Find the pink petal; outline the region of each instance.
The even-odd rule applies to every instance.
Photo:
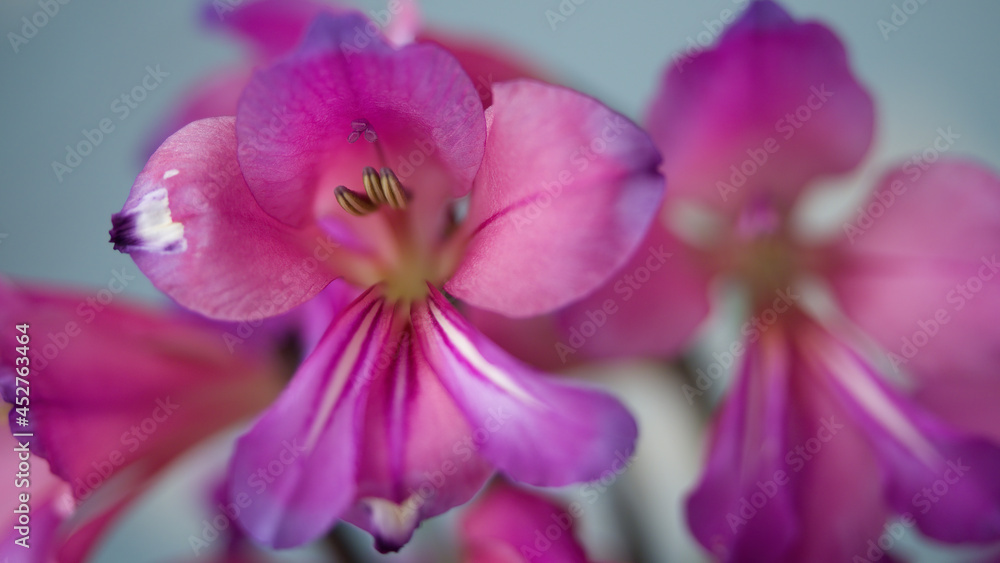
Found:
[[[592,99],[564,88],[523,80],[495,85],[490,115],[486,154],[473,192],[465,228],[471,238],[461,266],[446,286],[449,292],[475,306],[518,318],[548,312],[582,297],[605,282],[622,265],[643,238],[663,195],[664,179],[655,171],[660,158],[646,135],[630,121]]]
[[[293,50],[301,41],[313,19],[321,13],[341,14],[347,12],[346,8],[339,7],[336,3],[316,0],[253,0],[230,3],[213,0],[203,0],[203,17],[211,25],[236,34],[246,40],[257,52],[258,56],[269,58],[282,56]]]
[[[558,344],[566,342],[556,314],[550,314],[527,318],[511,318],[504,315],[462,304],[461,312],[480,333],[517,359],[533,367],[543,371],[554,372],[579,363],[579,354],[567,354]]]
[[[0,502],[0,523],[3,527],[0,537],[0,557],[4,561],[16,561],[26,563],[50,563],[60,548],[58,528],[72,510],[73,501],[67,485],[50,473],[45,462],[30,457],[30,478],[26,481],[14,476],[20,473],[18,452],[25,439],[12,437],[10,432],[23,433],[19,427],[8,428],[5,422],[0,422],[0,447],[5,452],[0,458],[0,469],[11,478],[3,480],[2,495]],[[15,527],[21,527],[20,517],[25,514],[29,519],[26,537]],[[22,503],[19,497],[23,494],[29,494],[28,503]],[[14,541],[26,542],[28,549]]]
[[[785,561],[799,533],[793,490],[789,485],[792,476],[784,458],[789,447],[786,429],[789,405],[788,396],[790,351],[782,338],[773,327],[762,342],[749,344],[743,363],[715,424],[706,467],[699,483],[687,501],[687,518],[693,533],[699,542],[723,561]]]
[[[393,313],[375,290],[369,290],[350,306],[330,328],[317,347],[301,366],[276,402],[259,418],[250,431],[239,439],[230,467],[230,497],[237,498],[246,494],[252,501],[240,517],[241,526],[256,540],[268,546],[282,548],[300,545],[318,537],[331,528],[352,503],[356,492],[356,477],[362,408],[366,387],[366,370],[378,360],[378,354],[386,347]]]
[[[666,72],[648,113],[647,127],[664,157],[663,171],[669,180],[674,194],[734,213],[745,202],[763,194],[787,208],[804,186],[817,177],[848,172],[861,161],[871,142],[874,124],[872,99],[852,74],[842,42],[826,27],[817,23],[796,23],[772,1],[753,2],[733,27],[724,34],[717,47],[673,64]]]
[[[223,328],[188,316],[173,317],[112,302],[117,296],[107,288],[92,294],[20,289],[0,282],[0,337],[14,343],[17,323],[30,324],[30,425],[24,429],[32,433],[31,452],[47,459],[53,473],[67,482],[75,498],[85,507],[60,533],[60,560],[77,561],[84,559],[119,513],[152,482],[162,468],[200,440],[263,407],[276,392],[277,377],[264,348],[239,348],[235,354],[225,345]],[[0,355],[0,385],[7,400],[14,399],[15,356]],[[125,283],[138,272],[116,269],[114,278]],[[120,290],[123,286],[112,284],[108,287]],[[12,422],[19,415],[11,411]]]
[[[420,348],[443,385],[455,399],[473,430],[473,437],[481,455],[513,479],[537,486],[560,486],[599,478],[606,473],[622,470],[633,450],[636,434],[635,422],[619,402],[604,393],[551,380],[519,363],[479,334],[452,308],[441,294],[434,290],[430,302],[414,304],[412,319]]]
[[[1000,331],[995,312],[1000,309],[1000,287],[997,242],[1000,238],[1000,178],[996,173],[970,161],[941,161],[931,165],[912,161],[890,172],[877,186],[870,201],[845,226],[846,238],[838,245],[829,278],[848,315],[883,346],[893,367],[909,371],[923,378],[946,378],[995,379],[995,365],[1000,362]]]
[[[424,520],[470,500],[495,470],[474,451],[473,430],[416,345],[411,325],[395,335],[368,374],[371,384],[364,415],[363,436],[358,467],[358,504],[346,519],[371,532],[376,537],[376,547],[383,552],[398,550],[408,542],[416,526]]]
[[[266,216],[253,199],[237,166],[234,118],[210,118],[187,126],[161,146],[137,178],[122,211],[113,217],[112,241],[117,249],[130,253],[142,272],[159,288],[182,305],[210,317],[237,320],[274,316],[312,297],[337,276],[330,263],[342,255],[318,229],[293,230]]]
[[[655,224],[628,263],[602,287],[590,295],[559,312],[562,336],[557,346],[559,358],[564,362],[581,358],[668,357],[676,353],[689,342],[709,312],[709,272],[692,250],[659,224]]]
[[[468,556],[462,560],[466,563],[481,563],[535,561],[542,563],[588,563],[586,554],[574,536],[575,520],[566,507],[541,495],[513,486],[502,481],[497,481],[463,514],[460,531]]]
[[[441,49],[427,45],[408,45],[394,51],[379,35],[355,40],[354,34],[369,22],[357,13],[340,17],[319,16],[301,48],[293,57],[255,75],[245,92],[237,113],[240,163],[256,199],[269,214],[289,224],[302,224],[314,216],[317,191],[327,200],[338,183],[359,190],[363,166],[391,166],[415,200],[467,194],[482,157],[486,127],[475,89],[456,61]],[[374,144],[364,139],[351,143],[352,123],[365,123],[378,140]]]

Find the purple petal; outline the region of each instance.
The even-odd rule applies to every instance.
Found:
[[[474,431],[474,440],[482,456],[513,479],[537,486],[558,486],[597,479],[609,472],[623,471],[634,446],[637,430],[634,420],[620,403],[605,393],[549,379],[519,363],[473,329],[451,306],[441,294],[434,289],[430,301],[415,304],[412,317],[419,344],[437,376],[458,404]]]
[[[647,128],[664,157],[663,173],[669,178],[672,193],[735,215],[744,202],[763,195],[786,209],[803,189],[815,178],[847,172],[859,164],[871,142],[874,126],[873,100],[852,74],[842,42],[826,27],[817,23],[796,23],[773,2],[754,2],[714,48],[677,61],[667,70],[648,113]]]
[[[687,501],[687,517],[693,533],[700,543],[725,561],[784,561],[797,538],[798,526],[794,506],[793,487],[788,486],[792,477],[784,458],[788,449],[786,429],[788,413],[788,395],[790,350],[773,327],[761,342],[749,344],[739,372],[715,424],[706,467],[699,483]]]
[[[320,343],[295,374],[292,381],[274,404],[237,443],[229,474],[230,497],[234,499],[249,498],[250,502],[239,519],[250,536],[269,546],[280,548],[300,545],[318,537],[331,528],[351,504],[355,496],[360,432],[359,424],[367,385],[365,374],[386,344],[394,312],[374,289],[359,297],[332,325]]]

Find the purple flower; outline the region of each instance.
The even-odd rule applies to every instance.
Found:
[[[139,176],[124,207],[114,218],[114,238],[158,287],[186,307],[215,318],[254,321],[308,301],[333,279],[341,278],[365,291],[335,319],[281,396],[238,443],[230,469],[230,494],[253,498],[240,519],[257,540],[276,547],[296,546],[319,536],[342,518],[374,533],[378,548],[391,551],[405,544],[421,521],[469,500],[495,470],[531,485],[556,486],[597,478],[619,455],[631,455],[636,423],[616,400],[601,392],[549,379],[519,363],[473,329],[443,294],[512,317],[545,313],[582,297],[605,281],[639,244],[661,200],[664,185],[657,152],[642,130],[596,101],[566,89],[525,80],[495,84],[492,107],[484,111],[478,92],[457,61],[438,46],[415,44],[394,48],[378,37],[359,43],[353,37],[368,21],[357,15],[319,16],[297,53],[254,76],[243,95],[236,117],[196,121],[165,141]],[[613,134],[614,141],[582,167],[575,165],[581,147]]]

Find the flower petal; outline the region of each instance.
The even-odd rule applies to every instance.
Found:
[[[446,286],[449,292],[473,305],[510,316],[523,317],[548,312],[582,297],[606,281],[615,270],[623,265],[644,236],[662,199],[664,179],[655,171],[660,158],[646,135],[633,123],[593,99],[567,89],[526,80],[496,84],[490,114],[486,156],[475,184],[465,228],[470,240],[462,264]]]
[[[1000,540],[1000,482],[995,478],[1000,472],[1000,447],[984,439],[961,432],[924,411],[882,382],[876,372],[856,353],[835,339],[813,334],[805,340],[804,355],[816,361],[819,372],[824,374],[857,424],[863,426],[883,469],[886,501],[899,513],[911,517],[927,537],[949,542],[986,542]]]
[[[249,497],[252,501],[239,518],[241,525],[255,540],[272,547],[282,548],[300,545],[318,537],[331,528],[353,502],[356,490],[355,484],[360,434],[359,419],[367,385],[365,370],[377,361],[379,352],[387,345],[393,310],[385,304],[376,290],[372,289],[361,296],[340,316],[296,373],[291,382],[274,404],[259,418],[249,432],[239,439],[230,465],[229,484],[231,498]]]
[[[447,50],[456,58],[475,85],[483,104],[484,108],[492,105],[492,86],[497,83],[522,78],[528,78],[545,81],[544,74],[526,61],[503,47],[474,38],[460,37],[441,30],[431,30],[419,34],[418,38],[420,42],[435,44]]]
[[[468,555],[463,561],[467,563],[498,563],[508,561],[537,561],[541,563],[588,563],[586,554],[574,536],[575,518],[570,515],[566,507],[543,496],[501,481],[496,481],[464,514],[461,521],[460,533]],[[536,547],[539,533],[548,535],[546,547],[542,552]],[[549,529],[554,523],[560,532],[554,540]],[[507,559],[498,555],[506,553]]]
[[[647,127],[664,157],[663,171],[670,181],[672,193],[734,214],[744,203],[764,196],[786,209],[809,181],[822,176],[847,172],[855,167],[867,152],[873,135],[874,116],[872,99],[852,74],[843,45],[829,29],[815,22],[797,23],[772,1],[758,1],[749,5],[739,21],[725,33],[716,47],[675,63],[666,72],[648,113]]]
[[[298,52],[269,69],[258,72],[247,87],[237,113],[240,164],[255,198],[269,214],[288,224],[301,225],[314,217],[317,194],[327,199],[338,184],[357,189],[364,166],[391,167],[415,199],[434,199],[438,192],[459,197],[468,191],[482,157],[486,124],[475,88],[452,56],[432,45],[407,45],[395,50],[379,35],[354,34],[371,22],[357,13],[337,17],[322,15],[317,18]]]
[[[31,451],[48,460],[52,473],[65,481],[83,508],[61,532],[60,560],[82,560],[124,507],[150,484],[161,469],[203,438],[261,409],[277,392],[278,374],[264,347],[229,349],[224,340],[225,329],[194,316],[172,316],[107,301],[115,296],[105,288],[95,295],[20,288],[0,281],[0,337],[13,343],[18,333],[14,323],[27,323],[30,342],[30,424],[23,430],[35,434],[29,438]],[[0,353],[0,387],[6,400],[14,402],[16,356]],[[114,272],[120,281],[133,275],[125,269]],[[11,410],[12,423],[20,415]]]
[[[494,468],[474,452],[472,429],[450,395],[438,379],[415,343],[411,325],[407,325],[381,352],[370,372],[371,386],[365,409],[363,428],[363,447],[359,453],[357,505],[345,519],[371,532],[376,537],[376,547],[383,552],[398,550],[407,543],[419,522],[469,501],[494,472]]]
[[[799,528],[794,508],[793,488],[788,486],[790,477],[784,457],[788,450],[787,423],[790,350],[779,332],[780,327],[774,327],[757,343],[749,343],[743,363],[715,424],[706,467],[699,483],[687,501],[687,517],[693,533],[700,543],[724,561],[784,561],[794,544]]]
[[[282,56],[293,50],[301,41],[313,19],[321,13],[337,14],[346,13],[347,9],[338,6],[334,3],[317,0],[250,0],[237,3],[221,2],[214,0],[203,0],[202,14],[206,22],[210,25],[236,34],[245,40],[257,51],[257,55],[266,59]]]
[[[337,276],[331,263],[342,253],[317,229],[295,231],[267,216],[254,201],[237,166],[233,117],[207,119],[188,125],[160,147],[137,178],[122,211],[113,216],[112,241],[117,249],[128,252],[153,284],[186,307],[213,318],[236,320],[274,316],[312,297]]]
[[[591,358],[668,357],[676,353],[693,338],[696,330],[709,314],[709,275],[692,250],[659,224],[655,223],[628,263],[607,283],[590,295],[558,312],[563,334],[557,349],[564,362],[576,355]]]
[[[845,227],[846,237],[837,247],[830,280],[848,315],[887,350],[893,367],[905,369],[925,379],[940,378],[996,379],[995,367],[1000,361],[1000,331],[995,312],[1000,309],[1000,181],[998,174],[974,162],[943,160],[931,165],[908,163],[887,174],[873,191],[872,198]]]
[[[480,454],[513,479],[537,486],[560,486],[599,478],[603,473],[624,465],[633,451],[637,430],[634,420],[620,403],[605,393],[548,379],[518,362],[480,335],[454,310],[436,289],[428,302],[415,304],[412,317],[418,343],[437,376],[458,404],[474,431],[473,438]]]

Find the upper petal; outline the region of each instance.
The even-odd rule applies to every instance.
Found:
[[[845,312],[888,351],[891,363],[924,378],[945,378],[996,379],[995,365],[1000,361],[1000,327],[995,314],[1000,307],[1000,209],[1000,176],[980,164],[964,161],[939,161],[933,164],[912,160],[887,174],[874,190],[871,198],[844,227],[847,236],[836,247],[829,276]]]
[[[367,388],[366,370],[377,362],[379,352],[387,346],[393,313],[373,288],[361,296],[333,323],[318,345],[300,367],[291,382],[278,399],[238,441],[230,466],[229,487],[231,499],[249,495],[252,501],[239,518],[241,526],[256,540],[269,546],[281,548],[300,545],[318,537],[331,528],[351,504],[355,496],[362,406]]]
[[[670,180],[672,193],[733,213],[742,203],[764,195],[786,208],[808,182],[820,176],[842,173],[853,169],[867,152],[875,125],[872,99],[852,74],[842,42],[828,28],[815,22],[797,23],[772,1],[753,2],[735,25],[724,34],[716,47],[679,61],[668,68],[650,107],[646,125],[664,157],[663,171]]]
[[[257,55],[266,59],[285,55],[299,44],[313,19],[321,13],[344,13],[348,10],[332,2],[317,0],[253,0],[237,2],[220,2],[216,0],[203,0],[202,14],[205,20],[209,25],[234,33],[247,41],[255,50]]]
[[[474,443],[480,454],[513,479],[537,486],[558,486],[597,479],[607,472],[622,471],[633,449],[637,432],[634,420],[618,401],[602,392],[549,379],[519,363],[473,329],[435,289],[431,300],[413,305],[413,323],[419,344],[437,376],[456,402],[473,428]]]
[[[248,189],[236,159],[236,141],[233,117],[220,117],[192,123],[172,136],[157,150],[138,177],[121,212],[113,215],[112,241],[117,249],[128,252],[153,284],[184,306],[210,317],[235,320],[276,315],[312,297],[337,276],[333,263],[341,252],[318,229],[292,230],[261,211]]]
[[[464,228],[470,239],[461,265],[446,287],[450,293],[478,307],[517,317],[546,313],[579,298],[603,284],[627,259],[643,238],[661,200],[665,182],[656,169],[660,158],[646,134],[624,117],[591,98],[567,89],[527,80],[517,80],[494,86],[486,153],[472,196]]]
[[[297,53],[254,76],[243,95],[237,114],[240,164],[255,198],[269,214],[288,224],[302,224],[314,217],[318,189],[326,198],[338,184],[358,189],[364,166],[392,168],[415,199],[433,199],[443,194],[460,196],[468,191],[483,154],[485,123],[477,92],[457,61],[445,51],[432,45],[411,44],[393,50],[379,34],[365,34],[369,21],[357,13],[336,17],[325,15],[318,16]],[[358,126],[368,135],[358,135]]]

